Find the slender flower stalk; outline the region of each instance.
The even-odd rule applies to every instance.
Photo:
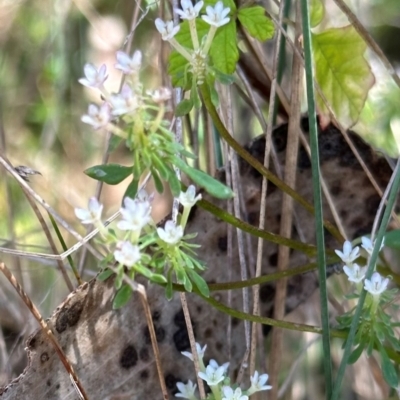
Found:
[[[199,47],[199,43],[196,25],[196,19],[198,16],[200,11],[203,6],[204,2],[200,1],[193,6],[191,0],[182,0],[181,2],[182,10],[178,9],[175,10],[178,15],[179,15],[181,19],[185,19],[188,20],[194,50],[197,50]]]
[[[224,8],[222,1],[218,1],[213,8],[212,6],[206,6],[206,15],[202,15],[202,19],[210,25],[210,29],[207,35],[206,41],[203,47],[202,51],[204,55],[208,54],[210,48],[215,35],[217,28],[222,26],[228,23],[230,18],[226,16],[230,13],[230,8]]]

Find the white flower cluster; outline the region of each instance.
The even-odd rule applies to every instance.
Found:
[[[200,369],[198,376],[208,384],[215,398],[226,400],[248,400],[251,395],[260,391],[269,390],[273,387],[265,384],[268,380],[268,374],[259,375],[257,370],[251,378],[251,385],[249,389],[243,391],[239,386],[234,389],[230,386],[230,381],[227,373],[228,371],[229,363],[225,363],[221,366],[214,360],[212,358],[206,368],[203,361],[204,354],[207,346],[201,347],[200,344],[196,343],[196,351],[198,356]],[[179,382],[176,384],[179,391],[175,396],[179,398],[183,398],[191,400],[196,400],[198,399],[195,393],[197,385],[190,380],[186,384]],[[188,352],[182,352],[182,354],[193,361],[192,353]]]
[[[361,266],[354,261],[360,256],[360,249],[357,245],[354,249],[350,241],[345,241],[343,245],[343,251],[335,250],[335,253],[340,257],[344,264],[343,270],[347,276],[349,281],[358,284],[364,281],[364,289],[374,296],[379,297],[387,288],[389,282],[389,278],[384,278],[376,271],[372,274],[371,279],[364,279],[367,271],[367,266]],[[375,244],[367,237],[362,237],[362,243],[361,247],[367,252],[369,256],[371,255]],[[381,250],[384,244],[382,242]]]
[[[117,228],[128,233],[130,240],[124,240],[118,241],[114,254],[115,260],[126,267],[131,267],[141,259],[141,254],[138,243],[142,230],[147,226],[153,224],[151,213],[152,208],[151,206],[152,196],[149,197],[145,191],[141,189],[135,199],[124,197],[124,207],[121,207],[120,211],[122,219],[117,224]],[[104,229],[104,226],[101,221],[101,217],[103,205],[94,197],[89,200],[88,209],[75,208],[75,214],[80,219],[82,224],[93,224]],[[159,227],[156,229],[158,236],[161,240],[169,245],[176,245],[182,239],[184,232],[184,225],[177,225],[172,221],[167,221],[164,228]],[[181,192],[178,199],[184,208],[184,212],[188,213],[197,201],[201,199],[201,194],[196,196],[196,190],[194,186],[190,185],[186,192]]]
[[[199,1],[193,7],[192,0],[181,0],[182,9],[175,9],[175,12],[179,15],[182,20],[187,20],[189,23],[190,32],[193,45],[193,50],[189,50],[176,41],[174,37],[180,30],[180,25],[174,26],[173,21],[164,21],[159,18],[155,20],[156,27],[164,41],[168,41],[175,49],[189,61],[193,73],[199,84],[204,77],[206,65],[205,61],[210,48],[217,29],[227,24],[230,20],[228,16],[231,8],[225,7],[222,1],[218,1],[213,7],[209,5],[206,8],[206,14],[200,17],[210,26],[209,31],[204,39],[199,40],[197,32],[195,20],[199,15],[202,8],[205,2]]]
[[[148,97],[142,95],[142,89],[139,83],[139,74],[142,62],[142,53],[138,50],[131,56],[122,51],[117,51],[115,68],[121,71],[125,76],[125,82],[119,93],[114,93],[110,94],[106,89],[104,84],[108,77],[106,64],[104,64],[99,68],[89,63],[84,66],[84,71],[85,77],[78,80],[82,85],[99,90],[105,100],[100,106],[91,103],[88,108],[88,113],[82,116],[81,121],[91,126],[97,130],[102,128],[110,130],[117,134],[116,129],[111,123],[112,119],[123,115],[135,113],[143,104],[144,100],[151,100],[153,103],[160,104],[170,99],[171,93],[169,89],[165,88],[160,88],[153,91],[146,91]]]

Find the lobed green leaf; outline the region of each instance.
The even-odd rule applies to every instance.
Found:
[[[264,7],[258,6],[248,7],[240,8],[238,12],[238,18],[241,23],[245,29],[251,36],[260,41],[265,41],[272,38],[275,32],[275,28],[273,23],[266,15]]]
[[[366,45],[355,29],[350,25],[345,27],[329,29],[319,34],[312,34],[312,41],[316,80],[338,119],[346,129],[355,124],[365,103],[368,93],[374,82],[374,78],[369,65],[363,55],[366,49]],[[316,96],[319,112],[323,118],[323,125],[327,124],[330,120],[329,113],[320,96]]]

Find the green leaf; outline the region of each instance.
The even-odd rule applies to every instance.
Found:
[[[310,24],[312,28],[313,28],[320,24],[325,14],[325,9],[324,5],[321,0],[311,0],[310,3]]]
[[[114,272],[113,271],[109,269],[106,269],[100,273],[97,277],[97,278],[99,281],[103,281],[107,280],[110,276],[114,274]]]
[[[112,134],[108,144],[107,152],[111,153],[112,152],[116,150],[116,149],[119,145],[122,142],[123,138],[117,135]]]
[[[187,115],[192,109],[194,105],[192,99],[184,99],[178,104],[175,111],[175,115],[179,117],[181,117]]]
[[[118,309],[124,306],[130,299],[132,295],[132,289],[129,285],[125,284],[118,290],[118,291],[113,301],[113,309]]]
[[[384,245],[388,247],[396,249],[400,249],[400,230],[395,230],[385,233],[384,240]]]
[[[350,25],[342,28],[333,28],[319,34],[312,34],[313,52],[317,82],[333,110],[336,116],[346,129],[355,124],[365,103],[368,93],[374,82],[374,78],[369,65],[363,55],[366,49],[366,45],[354,28]],[[323,118],[323,125],[327,125],[329,121],[329,113],[319,95],[317,101],[320,114]]]
[[[204,297],[209,297],[210,291],[209,293],[209,288],[205,280],[198,274],[195,271],[191,270],[187,270],[187,274],[188,274],[191,280],[200,292]]]
[[[169,177],[169,171],[165,163],[165,160],[160,159],[156,153],[154,151],[151,156],[153,164],[162,179],[166,181]]]
[[[167,282],[167,280],[163,275],[159,274],[152,273],[151,277],[149,278],[151,281],[159,284],[163,284]]]
[[[241,23],[251,36],[260,41],[265,41],[272,38],[274,36],[275,30],[273,22],[266,16],[265,9],[260,6],[253,6],[251,7],[240,8],[238,12],[238,18]]]
[[[99,165],[91,167],[85,170],[84,173],[90,177],[99,181],[104,182],[111,185],[115,185],[125,180],[128,176],[132,174],[133,168],[132,166],[128,167],[117,164],[105,164],[103,165]]]
[[[239,53],[237,45],[236,26],[235,21],[231,19],[229,23],[218,29],[209,53],[215,68],[225,74],[234,74],[239,57]]]
[[[170,187],[170,189],[174,197],[178,197],[181,191],[181,185],[179,180],[176,175],[175,171],[171,170],[170,171],[170,172],[168,180]]]
[[[362,353],[365,347],[365,345],[366,344],[362,343],[351,353],[348,360],[348,364],[353,364],[358,360]]]
[[[133,179],[131,183],[128,186],[122,198],[129,197],[133,199],[135,198],[138,191],[139,180],[137,179]]]
[[[398,376],[396,370],[388,356],[383,346],[380,346],[379,352],[380,352],[382,363],[381,367],[382,369],[383,376],[388,385],[393,388],[397,388],[399,383],[398,378]]]
[[[180,159],[176,157],[174,159],[174,164],[180,169],[189,177],[199,186],[205,189],[208,193],[217,198],[222,199],[228,199],[234,197],[233,191],[228,187],[204,172],[196,169],[189,166]]]
[[[151,169],[151,174],[154,181],[155,186],[158,193],[163,193],[164,188],[161,180],[159,176],[157,171],[153,169]]]

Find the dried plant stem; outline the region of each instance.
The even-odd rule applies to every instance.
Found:
[[[166,386],[163,372],[161,364],[160,354],[154,326],[150,307],[147,299],[147,295],[145,287],[143,285],[136,282],[131,279],[125,274],[123,278],[123,281],[130,286],[133,291],[138,293],[144,310],[147,323],[150,335],[153,350],[155,357],[156,366],[160,384],[162,391],[163,395],[163,399],[166,400],[169,398],[168,393]],[[111,265],[107,265],[113,272],[117,273],[117,270]]]
[[[187,304],[186,293],[180,293],[180,298],[185,320],[186,325],[188,333],[193,359],[197,380],[199,390],[200,398],[205,400],[206,396],[203,380],[197,375],[200,371],[198,353],[197,355],[196,343],[192,324],[189,309]]]
[[[269,107],[269,118],[267,130],[264,164],[268,168],[268,160],[272,138],[272,117],[275,107],[275,96],[277,84],[277,80],[280,46],[282,39],[282,31],[278,30],[274,51],[273,68],[271,82],[271,89]],[[277,399],[278,387],[278,380],[282,354],[281,350],[282,346],[282,333],[278,328],[273,328],[272,333],[272,338],[269,368],[268,369],[270,376],[272,388],[269,397],[273,400]],[[284,314],[286,291],[286,279],[278,281],[276,285],[274,308],[274,318],[282,318]],[[267,180],[263,176],[260,213],[260,228],[264,230],[266,206],[265,203],[267,188]],[[261,268],[263,248],[263,242],[259,238],[257,253],[257,264],[256,275],[261,276]],[[285,236],[289,236],[287,233],[287,224],[290,223],[290,234],[292,221],[292,214],[290,211],[289,215],[282,215],[281,231],[283,231]],[[285,267],[282,263],[287,263],[288,257],[285,252],[289,250],[287,247],[279,246],[279,253],[280,265],[278,265],[282,271]],[[283,193],[283,207],[285,207],[285,213],[294,207],[290,203],[291,197]],[[254,295],[254,308],[253,313],[259,315],[259,285]],[[285,2],[281,0],[279,8],[279,20],[281,26]],[[287,161],[285,175],[286,180],[288,177],[288,159]],[[293,148],[289,145],[286,153],[293,152]],[[255,360],[251,366],[251,373],[254,373],[254,366]],[[292,134],[296,136],[296,129],[292,127]],[[293,187],[294,179],[288,184]],[[289,176],[293,177],[292,171]],[[293,88],[293,93],[297,89]],[[297,154],[297,145],[295,151]],[[292,109],[294,104],[291,104]],[[288,144],[290,143],[288,137]]]
[[[6,266],[4,263],[0,263],[0,269],[9,281],[13,286],[19,295],[40,325],[44,333],[48,338],[56,351],[59,357],[70,377],[81,399],[88,400],[88,397],[82,385],[71,364],[64,353],[52,331],[42,317],[39,311],[32,302],[16,279]]]

